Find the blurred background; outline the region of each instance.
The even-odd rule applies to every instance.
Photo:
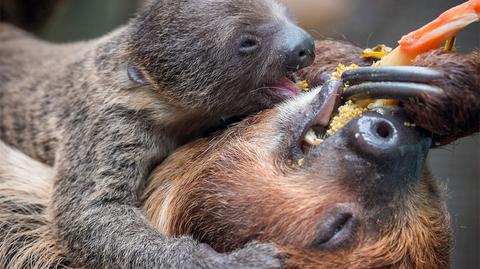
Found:
[[[302,27],[309,31],[316,39],[333,38],[349,41],[361,47],[370,47],[381,42],[393,47],[401,36],[432,20],[443,11],[462,2],[455,0],[338,0],[281,0],[289,6]],[[448,186],[448,204],[453,222],[454,244],[451,261],[453,269],[468,268],[480,268],[480,135],[460,140],[453,145],[431,151],[429,159],[430,166],[437,178]],[[39,35],[49,40],[61,42],[81,40],[97,37],[124,23],[134,15],[136,9],[141,6],[143,0],[67,0],[55,13],[45,29],[40,30]],[[460,52],[467,52],[480,47],[480,22],[460,33],[457,46]]]

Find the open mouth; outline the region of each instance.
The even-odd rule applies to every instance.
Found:
[[[332,116],[341,104],[341,95],[343,91],[343,82],[336,80],[330,80],[323,85],[320,90],[318,87],[309,91],[307,99],[308,104],[299,104],[298,108],[303,107],[294,116],[294,128],[288,128],[292,132],[288,159],[294,161],[303,160],[307,152],[310,152],[310,149],[317,148],[326,138],[326,132]]]
[[[319,146],[326,138],[326,132],[333,114],[335,113],[342,102],[341,97],[343,90],[343,83],[340,81],[331,80],[324,85],[313,105],[314,115],[304,128],[300,138],[303,146]]]
[[[297,84],[298,81],[295,79],[293,75],[288,75],[278,79],[273,82],[266,85],[265,87],[267,90],[268,94],[281,101],[288,99],[292,97],[296,96],[302,92],[302,90]]]

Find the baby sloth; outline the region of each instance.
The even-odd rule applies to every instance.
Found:
[[[300,89],[286,76],[310,64],[314,61],[314,43],[310,36],[291,22],[284,7],[272,0],[180,0],[156,0],[150,2],[129,24],[99,39],[72,44],[56,45],[38,40],[7,24],[0,24],[0,139],[37,160],[55,167],[53,196],[49,207],[53,220],[52,225],[73,265],[78,264],[91,268],[107,267],[114,268],[277,268],[279,264],[274,247],[254,243],[242,250],[228,255],[215,253],[212,249],[187,237],[178,239],[168,238],[151,228],[138,206],[140,194],[152,169],[174,149],[230,117],[253,113],[299,93]]]

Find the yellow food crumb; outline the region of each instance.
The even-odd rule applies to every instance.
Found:
[[[359,67],[358,65],[354,64],[352,64],[348,66],[341,64],[339,64],[336,71],[331,74],[332,79],[341,80],[342,73],[348,70],[354,69]]]
[[[355,117],[359,116],[364,113],[367,109],[368,108],[361,107],[349,100],[343,105],[338,108],[338,114],[331,119],[329,126],[326,133],[327,136],[330,136],[334,134],[339,130],[345,126],[349,121]]]
[[[354,102],[350,100],[345,103],[344,105],[339,107],[337,115],[332,118],[326,133],[327,137],[332,135],[339,131],[342,128],[352,119],[363,114],[367,110],[379,107],[390,106],[397,106],[399,101],[390,99],[380,99],[376,100],[372,99],[364,99],[362,100],[358,100]],[[382,43],[370,49],[367,49],[362,52],[361,56],[365,58],[374,58],[381,59],[393,50]],[[360,67],[358,65],[352,64],[348,66],[341,64],[339,64],[336,71],[332,73],[332,79],[342,80],[340,79],[344,71]],[[348,85],[345,85],[345,91],[348,91]],[[414,126],[414,123],[408,126]]]
[[[380,44],[372,48],[368,48],[363,51],[362,50],[361,56],[364,58],[370,58],[381,59],[387,55],[392,51],[392,48],[389,47],[383,44]]]
[[[302,80],[304,81],[300,81],[296,83],[297,86],[304,91],[309,91],[309,85],[307,81],[308,80]]]
[[[302,165],[303,167],[304,162],[304,158],[297,160],[297,165],[301,167]]]

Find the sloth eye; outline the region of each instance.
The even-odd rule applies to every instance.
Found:
[[[245,55],[250,55],[254,53],[258,50],[260,46],[260,42],[259,41],[256,37],[248,35],[247,36],[243,36],[240,38],[240,42],[239,49],[240,54]]]

